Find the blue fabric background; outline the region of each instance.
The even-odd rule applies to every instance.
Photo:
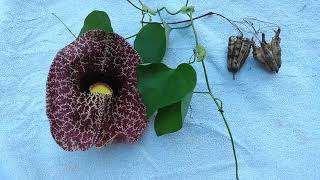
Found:
[[[51,136],[45,109],[45,86],[49,67],[57,51],[75,39],[51,13],[56,13],[71,29],[75,34],[79,33],[86,15],[93,10],[105,10],[110,16],[114,30],[124,36],[132,35],[139,30],[140,12],[130,6],[126,1],[96,0],[89,1],[79,0],[0,0],[0,179],[178,179],[234,179],[234,163],[229,138],[222,120],[210,99],[202,95],[195,95],[192,101],[192,110],[187,116],[183,129],[176,133],[160,137],[155,136],[152,119],[143,138],[139,143],[131,145],[120,144],[100,149],[94,148],[85,152],[65,152],[55,142]],[[224,102],[225,111],[235,139],[239,162],[240,179],[320,179],[320,133],[319,112],[320,96],[319,80],[320,44],[320,2],[316,0],[272,0],[268,1],[246,0],[226,0],[206,1],[194,0],[189,3],[196,6],[196,16],[211,11],[219,12],[231,18],[240,20],[245,17],[253,17],[277,23],[282,26],[282,41],[283,65],[278,74],[268,73],[250,56],[234,82],[226,67],[226,56],[227,40],[229,36],[236,35],[236,31],[225,21],[217,17],[208,17],[195,21],[201,43],[207,48],[208,55],[206,61],[213,90]],[[173,67],[189,58],[194,44],[192,30],[173,31],[165,61]],[[185,1],[157,1],[149,0],[145,2],[152,7],[166,6],[173,10],[181,7]],[[198,81],[197,90],[205,90],[205,81],[200,64],[195,66],[198,72]],[[187,18],[183,16],[173,17],[164,16],[169,22]],[[273,36],[273,32],[267,32],[268,40]]]

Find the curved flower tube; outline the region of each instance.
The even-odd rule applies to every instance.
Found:
[[[93,146],[102,147],[112,143],[123,143],[136,142],[142,135],[147,125],[147,119],[146,110],[138,91],[137,84],[136,66],[141,63],[141,59],[135,50],[120,36],[114,33],[109,33],[99,30],[93,30],[85,33],[79,37],[73,42],[58,52],[52,63],[48,76],[46,92],[46,108],[51,128],[52,135],[56,142],[64,149],[70,151],[80,150],[84,151]],[[94,85],[104,86],[106,93],[99,93],[99,90],[91,91]]]

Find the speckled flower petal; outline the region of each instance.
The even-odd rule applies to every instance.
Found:
[[[143,132],[147,125],[147,117],[145,107],[139,94],[137,86],[138,86],[136,70],[136,66],[141,63],[141,61],[137,53],[123,38],[119,36],[114,34],[113,41],[109,42],[109,47],[115,51],[109,51],[110,53],[106,54],[105,59],[113,59],[112,64],[117,69],[121,69],[121,73],[118,78],[122,80],[122,84],[118,91],[118,95],[115,96],[113,100],[112,114],[111,116],[107,116],[107,120],[102,123],[102,130],[101,135],[96,145],[98,147],[104,146],[113,143],[117,143],[136,142],[141,136]]]
[[[107,145],[111,143],[132,143],[137,141],[141,136],[147,124],[146,121],[146,112],[144,108],[144,105],[139,97],[138,92],[135,86],[131,83],[127,83],[119,92],[123,95],[115,97],[113,104],[114,106],[112,110],[112,115],[107,117],[107,121],[102,122],[102,132],[98,142],[97,142],[96,146],[99,147]]]
[[[70,151],[79,150],[85,150],[95,145],[99,147],[114,142],[131,142],[135,141],[139,138],[146,127],[147,119],[145,109],[137,89],[137,84],[136,67],[141,61],[137,53],[123,38],[116,34],[112,33],[106,33],[100,30],[94,30],[86,33],[79,37],[72,43],[58,52],[51,66],[48,77],[47,86],[47,113],[50,122],[52,135],[58,144],[63,148]],[[92,94],[88,92],[88,86],[100,81],[109,84],[114,92],[113,97],[96,94]]]

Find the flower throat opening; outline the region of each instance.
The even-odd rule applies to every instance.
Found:
[[[97,93],[109,96],[116,95],[121,85],[121,81],[113,77],[106,74],[94,72],[88,72],[81,78],[80,79],[80,91],[89,93],[93,93],[93,94]]]
[[[96,83],[90,86],[89,89],[90,93],[95,94],[101,94],[109,96],[112,96],[113,91],[112,90],[109,86],[108,84],[104,83],[98,83],[100,82]]]

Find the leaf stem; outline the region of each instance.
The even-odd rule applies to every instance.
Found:
[[[75,38],[77,38],[75,35],[68,27],[55,13],[52,13],[52,15],[56,17],[64,26],[73,36]]]

